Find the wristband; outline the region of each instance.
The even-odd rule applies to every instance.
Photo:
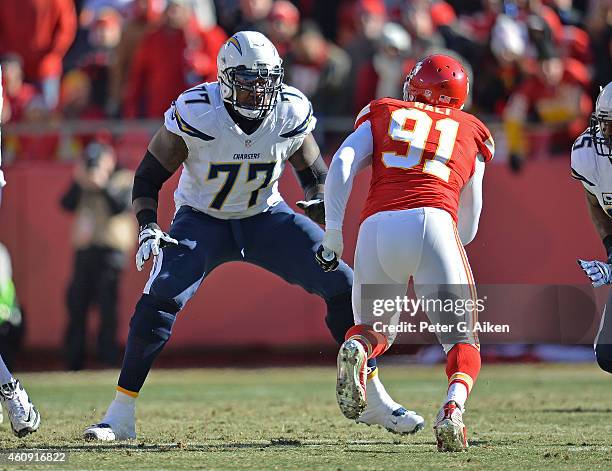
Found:
[[[136,215],[139,225],[141,231],[147,224],[158,222],[157,221],[157,214],[155,210],[149,209],[144,209],[139,211]]]

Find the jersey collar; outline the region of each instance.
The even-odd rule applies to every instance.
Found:
[[[220,97],[220,102],[218,106],[222,124],[230,128],[238,137],[247,141],[256,141],[261,135],[266,133],[276,125],[276,115],[277,105],[271,111],[264,119],[256,131],[251,134],[245,133],[233,119],[226,109],[222,99]]]

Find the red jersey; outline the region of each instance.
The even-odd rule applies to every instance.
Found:
[[[476,156],[480,153],[486,161],[492,160],[495,144],[487,127],[473,115],[456,109],[388,98],[373,101],[360,112],[355,123],[355,129],[366,121],[370,121],[373,140],[372,175],[368,197],[361,214],[361,221],[378,212],[426,207],[440,208],[450,213],[456,223],[460,191],[474,173]]]

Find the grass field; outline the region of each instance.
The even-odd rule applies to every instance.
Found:
[[[352,423],[341,416],[334,399],[334,370],[301,368],[246,370],[158,370],[151,375],[138,401],[138,441],[131,443],[99,444],[84,442],[80,437],[83,427],[98,420],[112,398],[117,372],[28,374],[20,376],[44,416],[40,432],[24,440],[13,438],[6,422],[0,426],[0,449],[39,448],[69,451],[69,463],[57,467],[63,469],[263,469],[347,470],[476,469],[612,469],[612,380],[593,365],[544,365],[484,366],[465,416],[472,448],[467,453],[443,454],[436,452],[431,425],[446,387],[442,367],[390,366],[382,369],[381,377],[394,397],[408,407],[419,411],[427,420],[426,430],[415,436],[396,436],[381,429]],[[0,464],[0,469],[30,469],[34,467]],[[52,467],[39,465],[35,469]]]

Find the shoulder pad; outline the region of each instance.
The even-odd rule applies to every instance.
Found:
[[[313,114],[312,106],[310,102],[302,92],[295,88],[290,86],[284,85],[280,93],[279,100],[277,104],[281,124],[280,137],[287,138],[303,137],[314,130],[317,121]]]
[[[587,129],[577,138],[572,147],[572,151],[584,148],[589,148],[593,147],[593,144],[592,137],[588,129]]]
[[[371,102],[367,105],[360,111],[355,119],[354,125],[354,129],[356,129],[362,124],[370,118],[371,106],[373,102]]]
[[[201,130],[210,128],[208,116],[214,109],[211,99],[210,93],[215,90],[209,90],[209,84],[205,83],[192,88],[182,93],[171,105],[164,115],[165,120],[164,124],[168,130],[183,137],[188,137],[197,138],[206,141],[212,141],[214,137]]]
[[[374,103],[378,106],[386,106],[401,107],[405,107],[407,102],[404,101],[399,99],[388,97],[384,97],[386,98],[381,98],[373,101],[372,103]]]
[[[384,98],[376,99],[372,101],[362,109],[356,117],[354,125],[354,129],[357,129],[361,124],[380,111],[378,110],[384,110],[390,108],[400,108],[406,106],[406,102],[394,98],[386,97]]]
[[[384,106],[390,98],[382,98],[373,100],[360,111],[355,119],[354,125],[354,129],[356,129],[362,124],[366,121],[370,119],[373,114],[380,106]]]

